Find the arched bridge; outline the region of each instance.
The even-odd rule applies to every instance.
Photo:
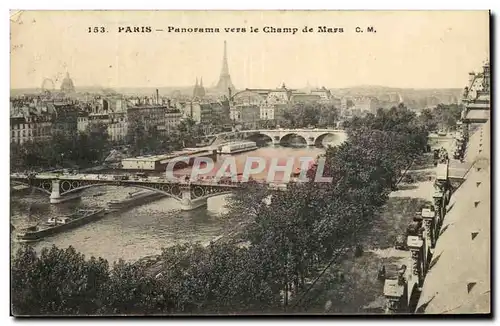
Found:
[[[202,206],[206,204],[208,198],[233,192],[236,189],[241,188],[241,184],[229,182],[216,182],[211,180],[192,182],[180,182],[159,177],[130,178],[129,176],[119,175],[91,174],[69,174],[65,175],[51,174],[41,174],[34,176],[29,176],[21,174],[11,174],[11,184],[23,184],[37,189],[50,195],[50,202],[56,204],[80,197],[81,191],[90,187],[103,186],[115,186],[134,187],[151,190],[162,193],[181,202],[183,210],[189,210]]]
[[[321,145],[322,141],[325,137],[330,136],[333,138],[333,143],[340,145],[348,139],[345,130],[339,129],[257,129],[255,130],[247,130],[232,132],[221,133],[216,135],[212,145],[217,145],[225,141],[233,139],[245,139],[257,135],[263,135],[269,137],[273,144],[280,144],[282,140],[286,140],[288,137],[297,136],[303,138],[308,146]]]

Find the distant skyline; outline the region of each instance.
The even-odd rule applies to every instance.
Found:
[[[231,78],[237,89],[279,87],[283,82],[291,88],[303,88],[308,83],[313,87],[344,88],[367,85],[403,88],[463,88],[466,84],[469,70],[479,71],[483,62],[489,56],[489,19],[487,11],[405,11],[398,12],[324,11],[252,11],[248,12],[206,11],[183,12],[179,11],[49,11],[45,12],[25,11],[11,19],[11,88],[39,88],[46,77],[52,79],[57,89],[66,73],[70,73],[76,87],[130,88],[161,87],[193,87],[197,78],[203,78],[205,88],[216,85],[221,71],[224,39],[227,43],[228,62]],[[302,28],[307,25],[317,30],[318,26],[343,27],[344,33],[329,34],[323,33],[270,34],[262,33],[263,26]],[[221,33],[179,33],[155,32],[170,27],[219,27]],[[120,26],[152,26],[152,33],[136,34],[117,33]],[[224,27],[244,27],[248,32],[232,34],[224,32]],[[377,33],[355,33],[357,25],[363,29],[372,25]],[[88,27],[106,27],[107,33],[88,33]],[[259,28],[261,32],[257,34],[249,33],[250,25]]]

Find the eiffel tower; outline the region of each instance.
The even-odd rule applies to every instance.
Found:
[[[222,67],[220,75],[219,80],[216,87],[218,91],[219,91],[226,94],[230,91],[228,90],[231,89],[231,92],[235,90],[235,88],[233,84],[232,83],[229,71],[227,59],[227,48],[226,41],[224,41],[224,51],[223,58]]]

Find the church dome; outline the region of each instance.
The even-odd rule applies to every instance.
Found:
[[[66,73],[66,77],[63,80],[61,86],[61,91],[63,92],[70,93],[75,91],[74,83],[73,82],[69,75],[69,73]]]

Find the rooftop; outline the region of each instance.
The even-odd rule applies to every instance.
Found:
[[[166,154],[154,155],[147,155],[128,158],[123,159],[123,161],[138,161],[138,160],[142,161],[153,162],[179,157],[185,155],[192,155],[201,153],[206,152],[206,149],[200,150],[194,149],[190,149],[188,150],[174,151],[174,152]]]
[[[490,114],[489,110],[471,110],[467,112],[465,119],[473,122],[477,121],[478,122],[484,122],[490,119]]]
[[[465,159],[471,166],[462,185],[455,191],[447,208],[448,212],[444,219],[440,233],[418,303],[417,311],[430,314],[461,313],[466,314],[491,312],[490,235],[491,204],[490,165],[490,120],[477,130],[470,138]]]

